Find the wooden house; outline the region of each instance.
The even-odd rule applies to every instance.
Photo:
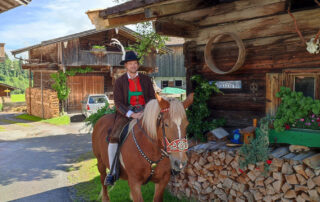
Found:
[[[0,83],[0,97],[10,97],[10,92],[18,88],[2,83]]]
[[[186,72],[184,64],[183,46],[184,40],[183,38],[173,37],[169,37],[169,39],[166,43],[166,47],[172,50],[172,52],[160,55],[157,55],[156,61],[156,65],[158,68],[158,72],[151,74],[151,75],[156,83],[160,88],[171,87],[186,89]]]
[[[281,85],[287,86],[294,90],[300,90],[316,99],[320,99],[320,54],[312,54],[307,51],[305,42],[309,42],[311,38],[319,37],[320,23],[320,1],[308,0],[215,0],[211,1],[199,0],[150,0],[146,1],[130,1],[115,7],[86,12],[94,25],[99,29],[144,21],[153,20],[156,31],[161,34],[165,35],[185,38],[184,49],[184,64],[187,69],[187,91],[191,93],[193,86],[189,78],[193,75],[200,74],[210,81],[218,81],[224,95],[214,95],[209,103],[212,110],[212,117],[225,117],[228,127],[244,127],[252,124],[252,119],[262,117],[268,114],[274,114],[280,101],[275,95]],[[236,64],[236,70],[231,68]],[[288,13],[289,9],[292,16]]]
[[[118,40],[126,47],[131,44],[135,43],[139,36],[133,31],[124,27],[119,28],[98,30],[90,30],[42,42],[40,44],[12,51],[13,55],[28,51],[29,55],[29,59],[21,67],[28,70],[33,73],[33,88],[50,89],[54,82],[49,75],[60,70],[64,71],[76,68],[83,68],[90,67],[94,71],[84,74],[79,74],[68,77],[68,85],[71,90],[67,102],[66,110],[69,112],[81,110],[81,102],[87,94],[106,94],[112,98],[113,83],[116,78],[125,72],[125,68],[120,63],[123,55],[119,46],[110,44],[113,37]],[[156,53],[152,53],[145,57],[144,61],[139,70],[148,73],[153,72],[156,66]],[[170,50],[165,48],[160,50],[160,54]],[[97,45],[100,49],[94,49]],[[31,79],[30,84],[31,87]]]

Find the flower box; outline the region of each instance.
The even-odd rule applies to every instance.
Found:
[[[294,128],[290,128],[292,129],[281,132],[277,132],[274,130],[270,130],[269,133],[269,142],[272,143],[285,143],[295,145],[300,145],[310,147],[320,147],[320,130],[304,129]]]

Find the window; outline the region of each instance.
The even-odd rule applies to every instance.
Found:
[[[178,87],[182,87],[182,80],[175,80],[175,86]]]
[[[166,80],[162,81],[161,82],[161,88],[164,88],[169,86],[169,82]]]
[[[304,96],[308,96],[313,98],[314,100],[315,96],[315,79],[314,77],[296,76],[294,82],[294,88],[296,92],[302,92]]]

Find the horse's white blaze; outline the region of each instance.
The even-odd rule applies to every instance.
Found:
[[[174,121],[176,123],[179,137],[179,140],[181,140],[181,135],[182,137],[181,132],[181,119],[178,119]],[[182,157],[182,152],[179,151],[179,155],[182,160],[183,155]],[[181,164],[180,167],[182,166]]]

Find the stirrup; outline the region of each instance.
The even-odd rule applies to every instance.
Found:
[[[115,181],[115,176],[111,174],[108,174],[105,179],[104,184],[104,185],[109,186],[113,186]]]

